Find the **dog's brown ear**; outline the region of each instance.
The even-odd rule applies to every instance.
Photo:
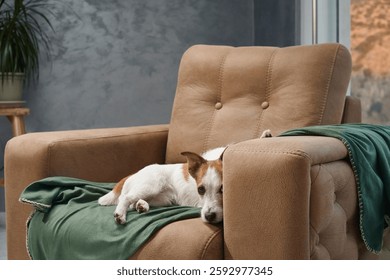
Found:
[[[185,156],[187,159],[188,166],[188,170],[191,176],[195,179],[196,179],[196,175],[198,171],[202,164],[204,164],[207,162],[204,158],[197,154],[192,152],[182,152],[181,155]]]

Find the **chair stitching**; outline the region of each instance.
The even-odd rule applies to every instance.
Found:
[[[323,164],[320,164],[312,166],[312,168],[316,166],[318,166],[318,170],[316,175],[315,176],[314,180],[312,180],[311,184],[310,199],[310,203],[311,205],[311,201],[313,185],[316,183],[317,179],[322,171],[323,170],[327,171],[328,170],[324,169]],[[310,210],[309,217],[309,221],[310,227],[312,227],[319,236],[319,228],[318,230],[313,226],[311,218],[311,212]],[[334,180],[333,176],[332,179],[333,180]],[[329,171],[328,172],[329,174]]]
[[[347,222],[348,220],[348,218],[347,213],[345,209],[337,200],[336,192],[341,192],[346,186],[346,184],[340,185],[339,181],[337,180],[336,179],[331,171],[325,166],[324,165],[324,169],[329,175],[332,179],[334,187],[335,199],[334,204],[338,204],[343,211],[345,215]]]
[[[314,181],[312,181],[311,186],[311,190],[312,188],[320,174],[320,172],[325,172],[331,177],[333,186],[337,186],[336,185],[336,181],[332,173],[326,168],[324,164],[318,164],[319,169],[317,173]],[[314,229],[314,226],[312,226],[311,219],[310,220],[310,224]],[[335,191],[337,189],[334,187]],[[318,233],[319,235],[319,230]]]
[[[219,66],[218,87],[218,94],[216,102],[220,102],[222,97],[223,81],[224,72],[225,68],[225,64],[228,54],[229,56],[230,50],[224,54],[222,58]],[[203,148],[203,152],[207,151],[211,134],[212,129],[214,124],[216,112],[218,110],[214,109],[206,130],[206,134],[204,143]]]
[[[313,186],[316,182],[322,169],[322,164],[320,164],[312,166],[311,170],[313,170],[313,167],[318,167],[318,169],[313,179],[312,181],[311,179],[310,196],[310,200],[309,204],[310,202],[309,208],[311,205],[311,195],[313,187]],[[311,220],[310,216],[311,218],[311,211],[309,210],[310,211],[309,216],[309,223],[312,228],[315,229],[315,228],[312,224]]]
[[[272,81],[273,65],[274,58],[278,49],[279,48],[275,48],[270,57],[267,66],[266,85],[265,101],[262,102],[264,102],[269,100],[270,94],[272,90]],[[260,112],[255,129],[254,135],[253,138],[258,138],[260,134],[260,130],[263,117],[263,113],[264,111],[263,108]]]
[[[97,135],[98,136],[93,136],[74,138],[67,138],[65,137],[61,139],[51,142],[51,144],[56,144],[64,142],[75,142],[80,141],[97,140],[113,138],[121,138],[137,136],[156,134],[167,134],[168,130],[157,130],[159,131],[140,132],[128,134],[110,135],[105,136],[101,136]]]
[[[318,125],[322,124],[323,119],[325,111],[326,106],[328,101],[329,93],[330,83],[333,78],[335,66],[336,59],[340,50],[340,46],[338,46],[334,54],[334,55],[330,69],[327,82],[325,89],[325,94],[323,99],[321,108],[320,112],[321,112],[318,122]]]
[[[219,229],[219,230],[213,233],[208,239],[205,244],[201,253],[200,259],[202,259],[203,260],[206,254],[206,252],[210,245],[214,240],[217,236],[218,235],[222,232],[222,229]]]
[[[228,150],[232,153],[237,152],[244,153],[242,152],[251,153],[265,153],[278,154],[282,154],[298,156],[300,157],[309,159],[312,163],[312,160],[309,154],[305,152],[300,150],[288,151],[269,150],[257,150],[253,148],[252,149],[244,148],[236,148],[233,150]]]
[[[322,164],[321,163],[313,166],[312,167],[313,170],[313,167],[318,167],[318,169],[314,177],[314,181],[313,179],[311,185],[312,187],[315,183],[320,173],[322,168]]]
[[[318,244],[310,244],[310,259],[312,259],[315,252],[315,248],[317,247],[316,245]],[[313,230],[318,237],[318,243],[320,242],[319,238],[319,234],[317,230],[315,228],[311,223],[309,223],[311,230]]]
[[[333,174],[326,166],[326,163],[325,165],[321,164],[322,168],[323,166],[322,170],[326,172],[332,179],[332,181],[334,188],[334,192],[336,192],[336,191],[340,185],[338,184],[338,180],[336,180]],[[343,206],[337,201],[336,196],[335,198],[334,205],[338,204],[340,209],[342,210],[346,221],[347,224],[348,222],[348,218],[347,213]],[[312,224],[310,218],[310,226],[316,233],[319,237],[320,239],[320,233],[315,228]],[[330,256],[330,254],[329,250],[324,246],[325,250],[326,248]],[[329,225],[325,225],[327,226],[323,229],[327,229]],[[336,215],[335,214],[333,211],[332,216]],[[343,187],[345,187],[344,185]],[[330,257],[332,257],[331,255]]]
[[[103,137],[96,136],[81,138],[65,138],[51,142],[48,146],[47,151],[46,168],[45,166],[46,172],[46,176],[50,176],[50,174],[52,174],[51,168],[52,164],[51,163],[53,150],[57,144],[65,142],[77,142],[82,141],[97,140],[113,138],[125,138],[135,136],[157,134],[163,134],[163,135],[167,133],[167,130],[162,130],[158,131],[148,132],[143,132],[131,134],[118,135],[110,136],[101,136]]]

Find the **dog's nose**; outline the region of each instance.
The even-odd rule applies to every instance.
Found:
[[[212,222],[214,221],[216,217],[216,213],[214,212],[208,212],[210,213],[206,213],[205,216],[205,217],[208,222]]]

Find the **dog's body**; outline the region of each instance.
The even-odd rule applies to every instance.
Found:
[[[134,209],[140,212],[144,212],[148,211],[150,206],[165,206],[174,205],[202,207],[201,217],[204,221],[216,223],[222,221],[222,161],[221,156],[225,148],[221,147],[209,151],[201,156],[188,152],[183,153],[187,158],[187,163],[181,164],[155,164],[147,166],[136,173],[123,179],[116,185],[112,191],[102,197],[98,201],[100,205],[117,205],[115,212],[115,219],[117,223],[122,224],[126,222],[126,213],[128,208]],[[204,188],[205,192],[201,194]]]
[[[216,223],[221,222],[223,218],[222,199],[222,157],[225,147],[219,147],[205,153],[201,156],[191,152],[186,152],[182,153],[187,159],[187,163],[179,164],[155,164],[147,166],[136,173],[123,179],[115,186],[111,192],[101,197],[98,201],[100,205],[117,205],[114,215],[116,223],[123,224],[126,222],[126,214],[128,209],[134,209],[140,213],[148,211],[150,206],[165,206],[174,205],[202,207],[201,214],[203,221],[211,223]],[[265,130],[260,138],[271,137],[270,130]]]

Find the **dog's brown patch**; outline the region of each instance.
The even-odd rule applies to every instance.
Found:
[[[120,180],[114,187],[112,191],[116,194],[119,195],[122,191],[124,184],[128,177],[132,176],[130,175]]]
[[[208,169],[210,168],[214,168],[220,177],[222,178],[222,161],[220,160],[215,160],[213,161],[209,161],[201,165],[197,173],[196,179],[197,185],[200,185],[202,181],[202,179],[205,175]]]
[[[211,162],[210,163],[210,167],[212,167],[217,171],[218,175],[222,178],[222,172],[223,168],[222,161],[220,160],[216,160]]]
[[[187,181],[188,182],[190,174],[189,173],[188,167],[188,163],[184,163],[182,166],[182,170],[185,181]]]
[[[202,179],[205,175],[209,167],[209,164],[207,163],[203,163],[205,164],[202,164],[199,168],[195,178],[198,186],[201,185]]]

